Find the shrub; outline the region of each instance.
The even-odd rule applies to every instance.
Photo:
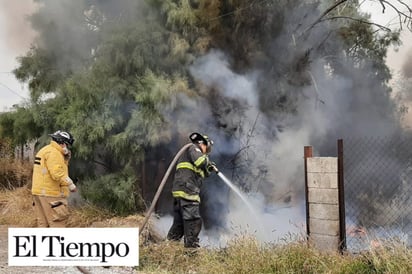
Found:
[[[137,187],[137,180],[135,176],[125,172],[121,172],[119,173],[109,174],[97,178],[85,180],[81,186],[81,193],[84,198],[97,206],[100,206],[107,209],[111,212],[123,216],[143,210],[143,201],[140,195],[140,193]]]

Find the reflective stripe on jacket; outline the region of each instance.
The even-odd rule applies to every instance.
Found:
[[[200,202],[200,195],[192,195],[185,193],[187,192],[181,191],[173,191],[172,194],[174,198],[182,198],[187,200]]]
[[[51,141],[49,145],[44,146],[36,155],[33,169],[32,186],[32,194],[37,195],[55,197],[67,197],[69,194],[68,183],[65,179],[69,177],[68,172],[68,163],[65,161],[62,147],[54,141]]]
[[[207,170],[207,166],[209,162],[207,154],[203,154],[201,150],[197,145],[193,144],[185,151],[179,159],[176,166],[176,170],[173,184],[172,193],[173,197],[178,198],[183,198],[187,200],[195,201],[200,202],[200,189],[204,179],[209,173]]]
[[[204,172],[202,169],[198,168],[194,165],[188,162],[183,162],[178,164],[177,165],[177,169],[184,168],[190,169],[191,170],[198,174],[199,176],[203,178],[205,177]]]

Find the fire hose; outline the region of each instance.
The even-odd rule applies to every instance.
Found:
[[[177,161],[183,153],[192,143],[188,143],[181,148],[175,156],[169,166],[165,174],[162,179],[162,180],[152,201],[151,205],[145,215],[145,217],[140,228],[139,229],[139,235],[141,234],[145,227],[150,217],[154,210],[161,193],[162,193],[165,184],[170,175],[171,172],[175,165]],[[77,266],[77,269],[81,272],[85,274],[90,274],[90,272],[80,266]],[[217,173],[219,172],[217,168],[213,164],[212,169]]]
[[[139,235],[141,234],[145,227],[150,217],[154,210],[161,193],[168,178],[177,161],[182,154],[192,143],[188,143],[181,148],[175,156],[171,163],[170,164],[159,186],[150,206],[150,207],[145,215],[145,217],[139,230]]]

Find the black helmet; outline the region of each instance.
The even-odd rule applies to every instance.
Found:
[[[190,135],[189,137],[193,144],[194,143],[198,144],[202,143],[207,146],[206,152],[209,153],[210,153],[214,142],[206,135],[203,135],[196,132],[195,132],[191,134]]]
[[[59,130],[51,134],[48,135],[56,142],[60,144],[64,143],[69,146],[73,145],[74,141],[74,139],[72,135],[68,132]]]

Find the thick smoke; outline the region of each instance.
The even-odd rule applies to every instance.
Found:
[[[215,175],[205,181],[203,202],[206,222],[203,238],[204,244],[222,244],[222,240],[227,239],[245,232],[254,234],[263,241],[274,241],[291,232],[299,234],[302,230],[305,219],[303,194],[304,190],[303,146],[314,145],[315,153],[321,156],[334,156],[336,152],[336,139],[348,136],[378,136],[387,135],[400,130],[397,108],[378,75],[374,74],[375,66],[367,61],[356,65],[344,52],[344,48],[339,36],[334,35],[334,23],[321,23],[309,28],[320,16],[320,7],[303,3],[286,9],[287,16],[267,19],[265,27],[273,25],[259,50],[265,50],[266,59],[259,58],[259,52],[254,52],[248,67],[240,69],[235,56],[231,49],[216,47],[194,61],[189,70],[199,96],[178,95],[175,102],[177,110],[165,110],[171,120],[170,127],[183,138],[195,130],[207,134],[216,142],[211,157],[218,165],[222,173],[240,188],[252,206],[254,212]],[[78,1],[78,7],[71,0],[59,1],[48,0],[41,3],[48,7],[32,19],[34,27],[41,29],[52,23],[54,27],[39,43],[47,49],[58,49],[59,67],[63,70],[77,68],[75,61],[91,55],[97,39],[81,13],[77,12],[86,6],[86,1]],[[125,0],[103,6],[107,15],[135,10],[137,1]],[[159,227],[169,227],[171,220],[163,217],[159,222]],[[91,7],[88,13],[90,18],[95,10]],[[95,22],[95,29],[100,27],[99,22]],[[332,69],[339,66],[339,72]]]
[[[330,71],[330,60],[314,50],[327,36],[328,30],[321,26],[311,32],[309,39],[298,40],[299,45],[294,45],[292,40],[293,34],[289,31],[299,29],[292,19],[304,14],[308,22],[316,20],[319,15],[315,10],[311,15],[305,10],[293,10],[284,30],[271,45],[284,55],[274,54],[273,60],[268,61],[274,66],[288,64],[301,57],[304,52],[308,52],[310,60],[303,72],[292,71],[294,79],[283,75],[274,78],[258,64],[244,73],[235,72],[232,66],[230,53],[215,49],[197,60],[191,68],[191,74],[202,88],[218,94],[218,98],[208,111],[218,117],[217,127],[209,126],[206,131],[215,138],[216,150],[211,156],[220,159],[219,164],[225,166],[223,155],[233,155],[231,168],[222,169],[223,173],[231,178],[235,184],[246,192],[255,212],[251,213],[242,200],[229,190],[229,194],[223,195],[219,193],[226,189],[217,183],[204,186],[210,194],[206,202],[220,206],[209,206],[206,215],[210,218],[221,216],[215,219],[221,239],[216,239],[216,230],[205,231],[205,238],[212,243],[226,239],[243,232],[254,234],[263,241],[271,241],[283,236],[273,231],[300,232],[297,228],[302,229],[304,221],[304,201],[303,146],[313,145],[317,154],[321,156],[336,156],[336,139],[345,137],[382,136],[390,135],[401,130],[397,106],[383,86],[379,77],[371,77],[370,71],[374,71],[374,63],[366,64],[360,69],[346,55],[335,56],[333,61],[341,64],[342,72]],[[287,99],[296,102],[296,111],[291,113],[275,113],[261,105],[270,103],[270,98],[277,98],[278,94],[286,95]],[[219,124],[232,130],[232,135],[228,137],[219,133]],[[338,36],[334,39],[327,46],[341,48]],[[274,69],[284,73],[288,71],[278,67]],[[271,89],[272,95],[264,94]],[[226,146],[229,138],[231,145]],[[275,86],[266,86],[275,82]]]
[[[231,71],[227,58],[221,51],[213,51],[197,61],[191,69],[192,75],[199,81],[221,92],[221,100],[232,99],[237,100],[241,106],[241,111],[237,109],[231,110],[229,115],[222,117],[220,122],[240,128],[230,140],[237,145],[225,146],[225,141],[221,142],[218,135],[210,134],[215,138],[216,150],[210,157],[219,157],[218,153],[229,155],[238,155],[236,161],[239,165],[233,172],[240,172],[242,176],[234,176],[236,184],[249,192],[248,198],[253,206],[255,212],[251,212],[241,199],[233,193],[229,195],[218,195],[222,199],[231,199],[219,201],[209,197],[209,203],[219,203],[222,208],[205,207],[214,208],[215,212],[207,212],[209,216],[222,215],[221,210],[227,210],[227,216],[223,219],[225,228],[222,234],[223,240],[230,239],[234,234],[245,233],[255,234],[259,240],[272,241],[283,237],[282,233],[291,232],[300,233],[304,222],[303,201],[302,197],[304,184],[302,152],[304,145],[310,144],[311,135],[321,139],[326,133],[331,121],[323,114],[321,109],[317,109],[315,100],[302,101],[302,115],[298,117],[288,117],[285,122],[289,125],[279,132],[277,125],[283,121],[269,121],[266,115],[259,110],[257,84],[256,79],[260,77],[258,71],[245,75],[240,75]],[[214,183],[212,193],[221,193],[224,186]],[[214,244],[216,235],[213,229],[211,233],[206,232],[207,239]],[[229,169],[222,169],[223,173],[229,176],[233,171]],[[212,187],[209,185],[204,188]]]
[[[37,47],[53,52],[57,57],[53,68],[61,73],[75,71],[81,69],[90,59],[96,51],[99,44],[99,31],[103,29],[103,24],[115,26],[116,22],[123,17],[137,17],[139,10],[140,1],[124,0],[120,0],[115,2],[106,1],[94,1],[82,0],[73,2],[69,0],[58,1],[48,0],[40,0],[38,3],[38,11],[30,16],[29,19],[33,29],[42,33],[42,35],[35,38],[33,42]],[[92,4],[98,2],[99,8]]]

